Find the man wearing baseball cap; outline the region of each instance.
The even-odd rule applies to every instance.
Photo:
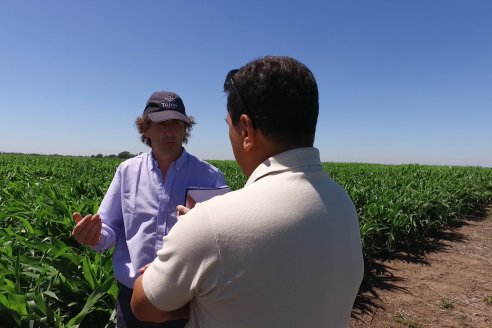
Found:
[[[188,142],[192,127],[195,123],[194,117],[187,115],[183,101],[178,94],[168,91],[157,91],[152,94],[147,102],[142,115],[137,118],[135,123],[140,134],[141,141],[152,149],[148,152],[127,160],[119,165],[109,188],[96,214],[83,216],[76,212],[73,216],[76,223],[72,233],[76,240],[100,252],[114,247],[113,258],[113,268],[119,291],[117,303],[117,327],[184,327],[188,317],[188,308],[183,308],[174,312],[172,318],[177,319],[161,324],[150,323],[137,320],[131,311],[130,302],[133,292],[132,288],[135,280],[156,257],[156,251],[163,247],[163,239],[176,222],[176,207],[184,202],[187,187],[198,186],[207,188],[224,187],[226,183],[224,176],[217,168],[188,153],[182,145]]]
[[[186,114],[184,105],[182,100],[176,93],[172,92],[163,91],[159,91],[153,93],[147,102],[146,106],[144,110],[144,114],[148,113],[147,114],[150,119],[155,122],[159,122],[167,120],[174,119],[180,120],[188,124],[191,124],[191,120]]]

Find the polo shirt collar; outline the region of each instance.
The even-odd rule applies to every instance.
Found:
[[[277,173],[307,166],[321,166],[319,151],[317,148],[311,147],[307,147],[303,148],[296,148],[280,153],[269,158],[260,164],[253,172],[249,178],[245,186],[247,186],[252,183],[265,176],[273,173]]]

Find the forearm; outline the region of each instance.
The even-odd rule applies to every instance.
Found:
[[[144,291],[142,282],[143,278],[143,274],[137,278],[133,287],[133,295],[131,300],[131,304],[132,310],[136,318],[142,321],[155,322],[163,322],[180,319],[187,318],[189,317],[189,303],[182,307],[176,310],[170,311],[166,311],[159,309],[152,304],[148,299]]]

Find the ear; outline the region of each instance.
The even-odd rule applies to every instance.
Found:
[[[253,127],[253,124],[251,120],[247,115],[243,114],[242,114],[239,119],[239,124],[240,124],[242,128],[241,133],[243,140],[243,148],[245,151],[249,151],[254,147],[258,131]]]

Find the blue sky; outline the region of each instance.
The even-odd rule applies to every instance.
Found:
[[[319,148],[323,161],[350,162],[492,166],[492,2],[487,0],[411,0],[270,1],[262,0],[234,1],[120,1],[113,0],[59,1],[0,1],[0,152],[16,152],[71,155],[116,154],[125,150],[135,153],[148,150],[139,140],[134,120],[142,111],[148,97],[155,90],[172,90],[182,96],[188,112],[198,120],[186,149],[204,159],[233,159],[224,120],[226,99],[222,90],[224,78],[228,71],[264,55],[286,55],[299,59],[312,70],[317,80],[320,94],[320,109],[315,146]]]

